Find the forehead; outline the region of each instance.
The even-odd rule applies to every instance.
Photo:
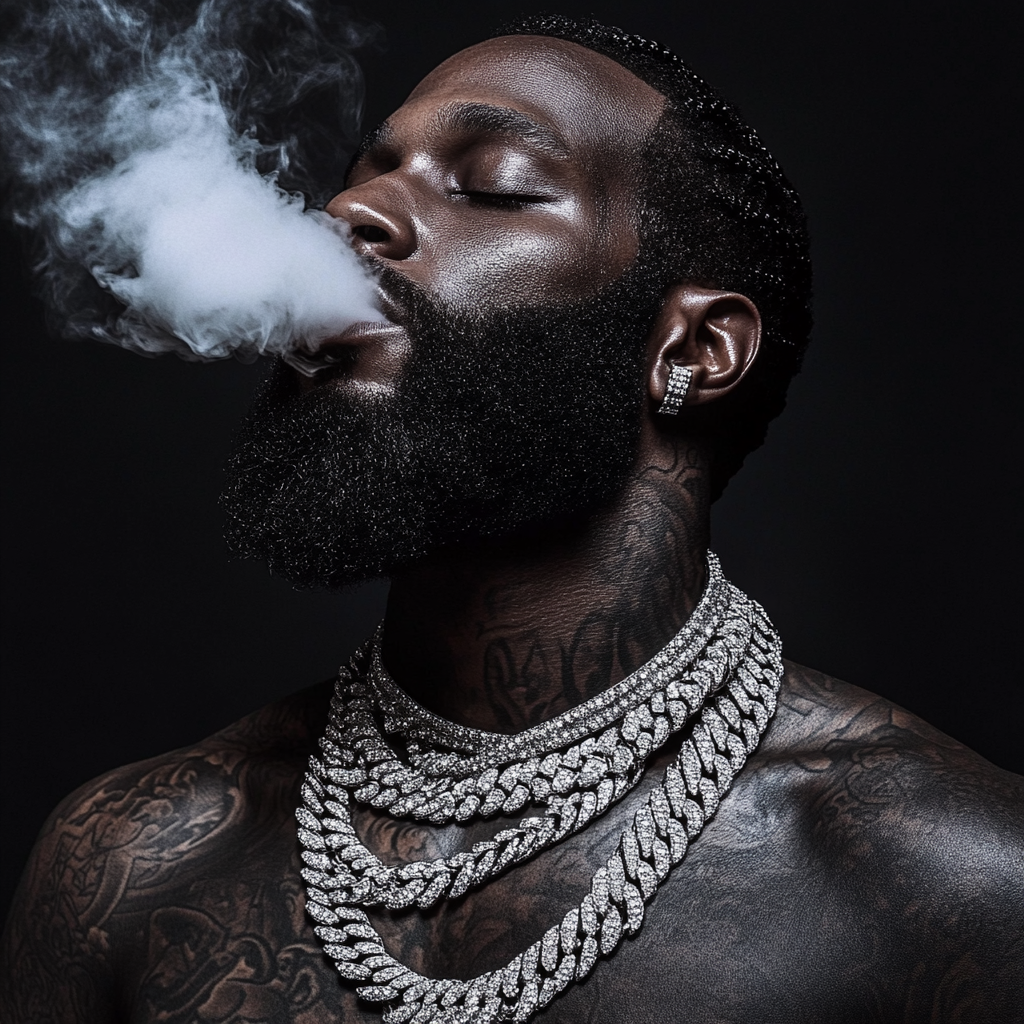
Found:
[[[612,59],[571,42],[544,36],[505,36],[485,41],[453,55],[423,79],[392,119],[421,115],[452,104],[475,102],[510,108],[554,129],[571,148],[638,148],[660,117],[666,98]]]

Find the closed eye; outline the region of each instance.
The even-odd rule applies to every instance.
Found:
[[[528,205],[548,202],[549,198],[545,196],[526,193],[506,192],[479,190],[453,190],[450,195],[460,197],[464,197],[473,202],[497,207],[514,208]]]

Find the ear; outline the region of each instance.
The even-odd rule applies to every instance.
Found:
[[[656,409],[664,399],[672,366],[688,367],[693,373],[684,406],[708,403],[724,396],[734,389],[751,367],[759,349],[761,334],[761,320],[758,310],[750,299],[739,293],[716,290],[690,284],[672,286],[666,296],[661,313],[648,341],[647,389]]]

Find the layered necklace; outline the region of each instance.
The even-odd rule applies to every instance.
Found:
[[[380,630],[339,674],[320,757],[312,756],[297,813],[309,913],[328,956],[362,999],[381,1004],[385,1024],[525,1022],[642,926],[646,904],[710,818],[764,732],[775,709],[782,672],[781,641],[761,607],[724,579],[717,558],[709,551],[707,583],[699,604],[678,634],[647,663],[619,683],[553,719],[514,735],[485,732],[446,721],[414,702],[388,675],[380,659]],[[425,977],[391,957],[363,908],[427,908],[458,897],[586,827],[639,783],[648,760],[676,734],[681,746],[603,867],[592,876],[589,892],[538,940],[504,966],[469,980]],[[355,804],[369,805],[394,817],[440,826],[526,812],[519,822],[453,856],[396,866],[383,863],[359,838],[351,820]]]

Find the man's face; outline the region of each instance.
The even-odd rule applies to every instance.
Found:
[[[612,61],[576,45],[542,37],[507,37],[458,53],[425,79],[384,126],[369,137],[329,212],[351,224],[357,249],[378,268],[388,325],[363,325],[331,346],[343,358],[334,370],[303,384],[282,367],[256,404],[231,463],[228,492],[229,539],[241,553],[266,558],[274,570],[300,584],[336,585],[400,569],[440,546],[467,537],[494,536],[590,509],[619,487],[634,457],[641,402],[642,345],[659,304],[637,253],[636,157],[661,111],[663,97]]]
[[[525,306],[578,301],[618,278],[637,254],[635,158],[662,111],[665,98],[612,60],[572,43],[545,37],[503,37],[477,45],[452,57],[426,77],[382,127],[368,137],[341,193],[326,209],[352,225],[359,249],[387,264],[440,301],[472,308],[483,302]]]

